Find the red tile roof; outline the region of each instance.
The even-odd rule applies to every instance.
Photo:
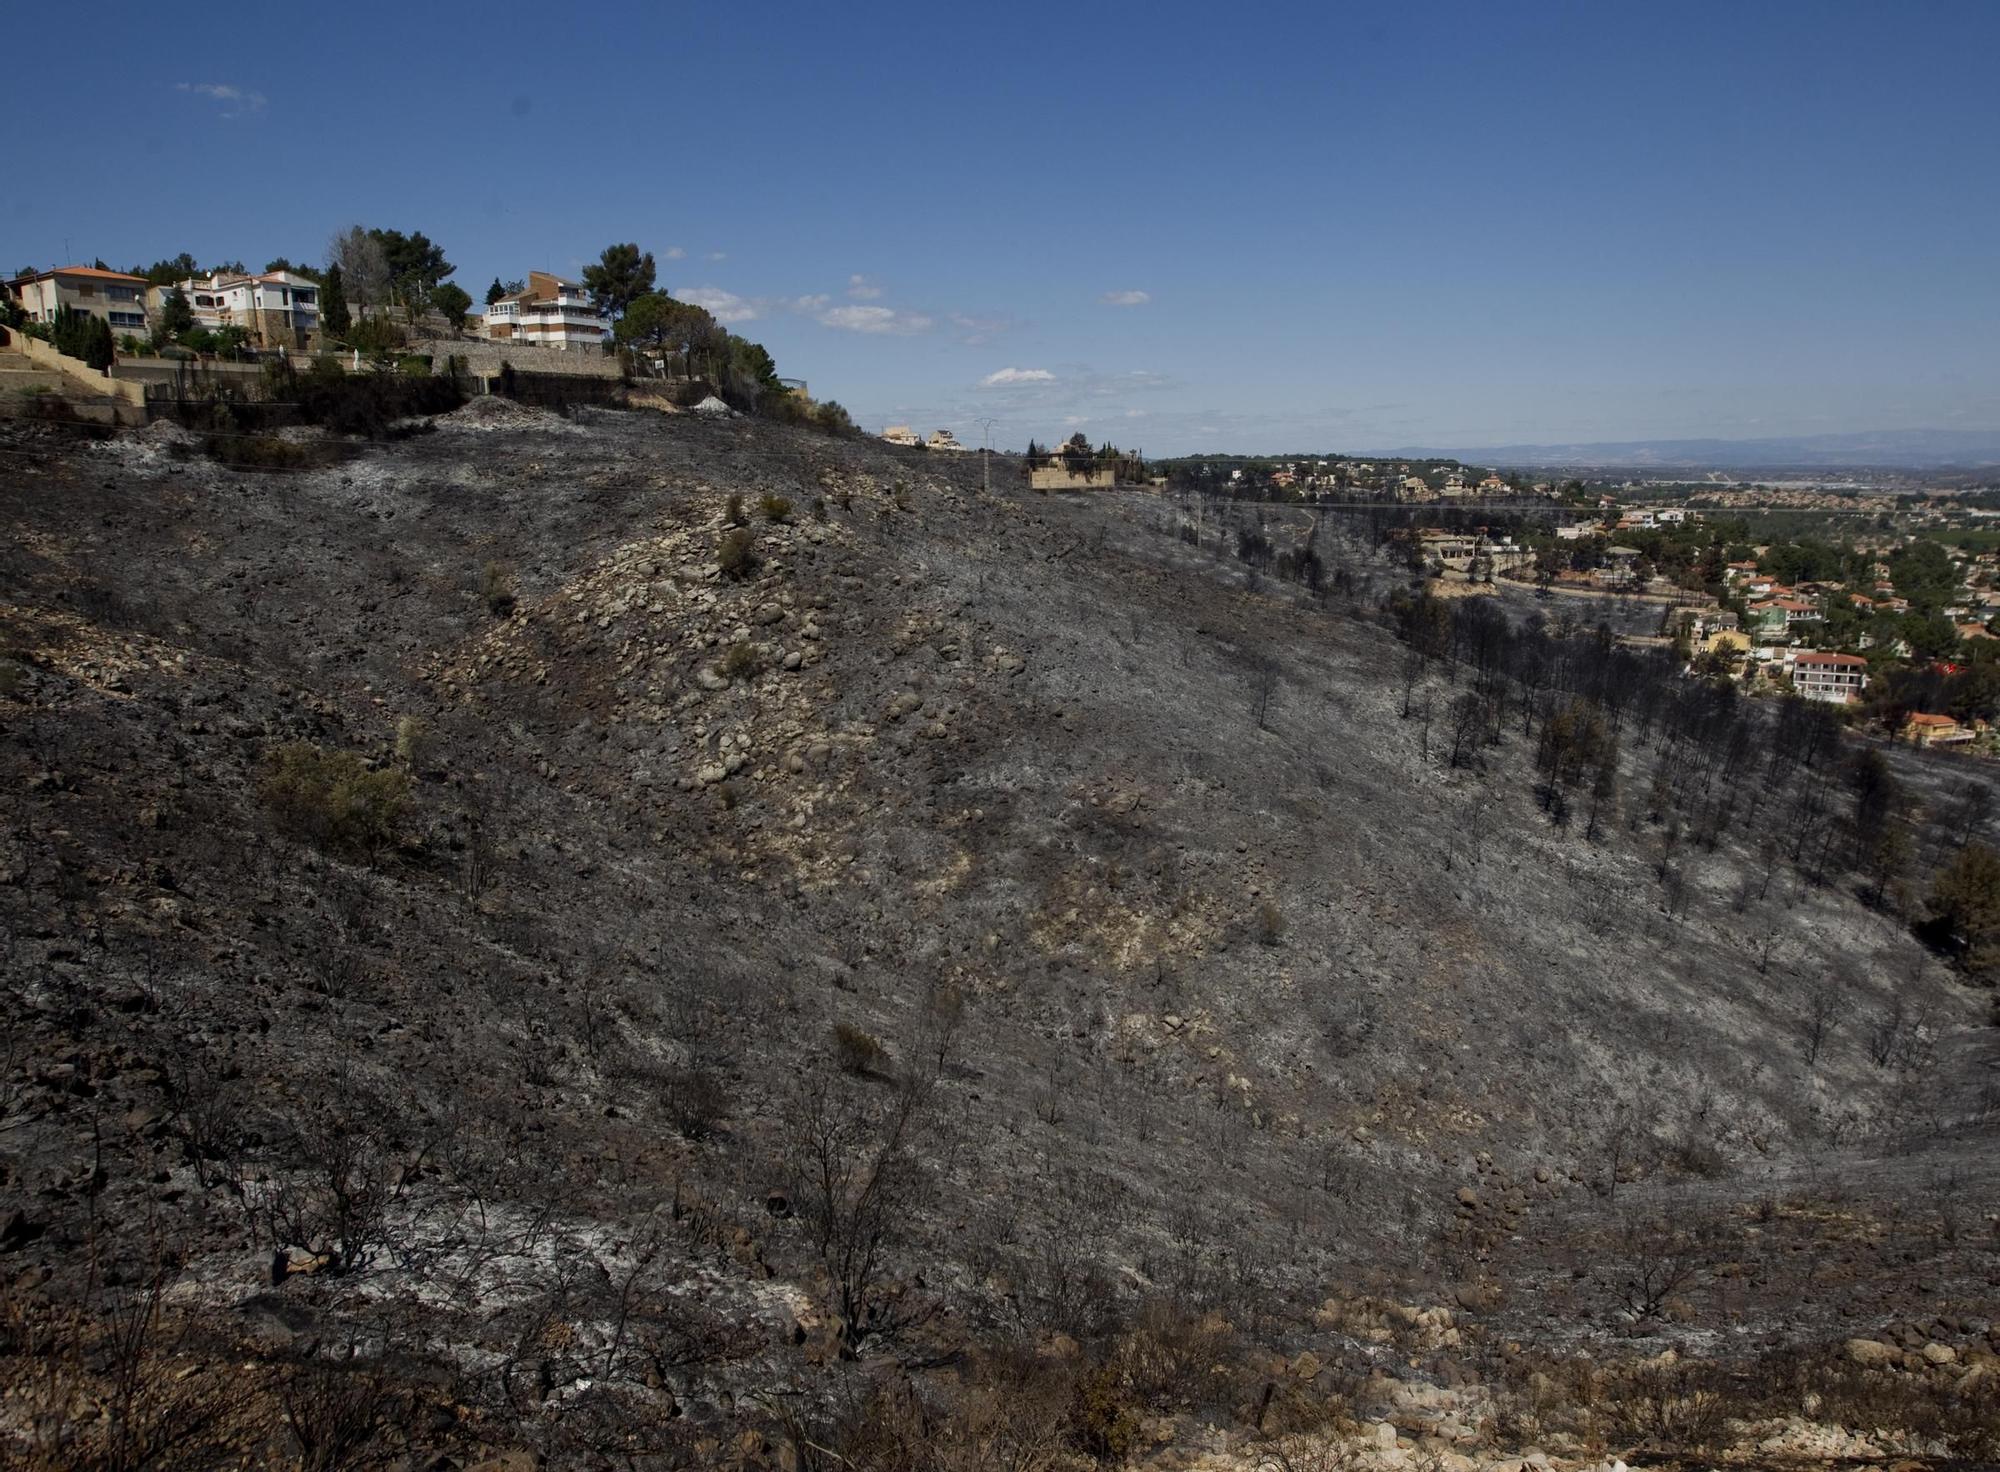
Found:
[[[1865,667],[1868,661],[1861,656],[1835,653],[1811,652],[1801,652],[1796,656],[1795,663],[1801,665],[1836,667]]]
[[[146,283],[145,277],[92,267],[71,266],[33,273],[15,278],[13,283],[41,280],[53,276],[81,276],[91,278]]]

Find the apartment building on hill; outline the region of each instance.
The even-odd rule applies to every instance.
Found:
[[[527,288],[487,306],[483,331],[488,340],[517,341],[568,350],[597,348],[609,340],[611,326],[589,290],[581,284],[546,272],[530,271]]]

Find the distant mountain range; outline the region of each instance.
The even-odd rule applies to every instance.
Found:
[[[1400,449],[1388,453],[1409,458],[1453,456],[1472,464],[1545,467],[1568,466],[1711,469],[1876,467],[1914,469],[2000,465],[2000,430],[1900,430],[1743,440],[1695,439],[1559,444],[1520,444],[1484,447]]]

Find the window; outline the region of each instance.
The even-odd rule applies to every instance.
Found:
[[[119,286],[107,287],[106,294],[110,300],[129,302],[137,300],[137,293],[134,288]]]
[[[144,327],[146,318],[140,313],[112,311],[108,313],[109,324],[115,327]]]

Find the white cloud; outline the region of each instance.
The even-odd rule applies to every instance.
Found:
[[[822,325],[861,333],[907,335],[929,331],[934,321],[927,315],[899,311],[888,307],[855,305],[834,307],[819,313],[817,319]]]
[[[991,388],[1030,384],[1050,383],[1055,381],[1055,375],[1048,370],[1038,368],[1024,369],[1009,367],[994,372],[981,380],[981,386]]]
[[[846,294],[857,300],[870,301],[878,299],[883,295],[883,289],[869,281],[864,275],[857,273],[850,276]]]
[[[709,252],[705,258],[710,262],[721,262],[727,259],[727,253],[719,250]]]
[[[1143,290],[1108,291],[1099,299],[1105,304],[1123,307],[1134,307],[1144,305],[1150,302],[1150,294]]]
[[[177,84],[177,90],[208,98],[221,106],[223,118],[233,118],[260,112],[267,106],[267,98],[260,92],[226,84],[181,82]]]
[[[668,260],[680,260],[686,257],[687,253],[685,249],[678,246],[673,246],[664,251],[662,258]]]
[[[831,297],[824,293],[801,296],[791,300],[788,304],[793,310],[809,314],[820,312],[830,305]]]
[[[722,324],[731,325],[757,320],[761,316],[763,304],[717,287],[676,287],[671,294],[678,299],[705,308]]]

